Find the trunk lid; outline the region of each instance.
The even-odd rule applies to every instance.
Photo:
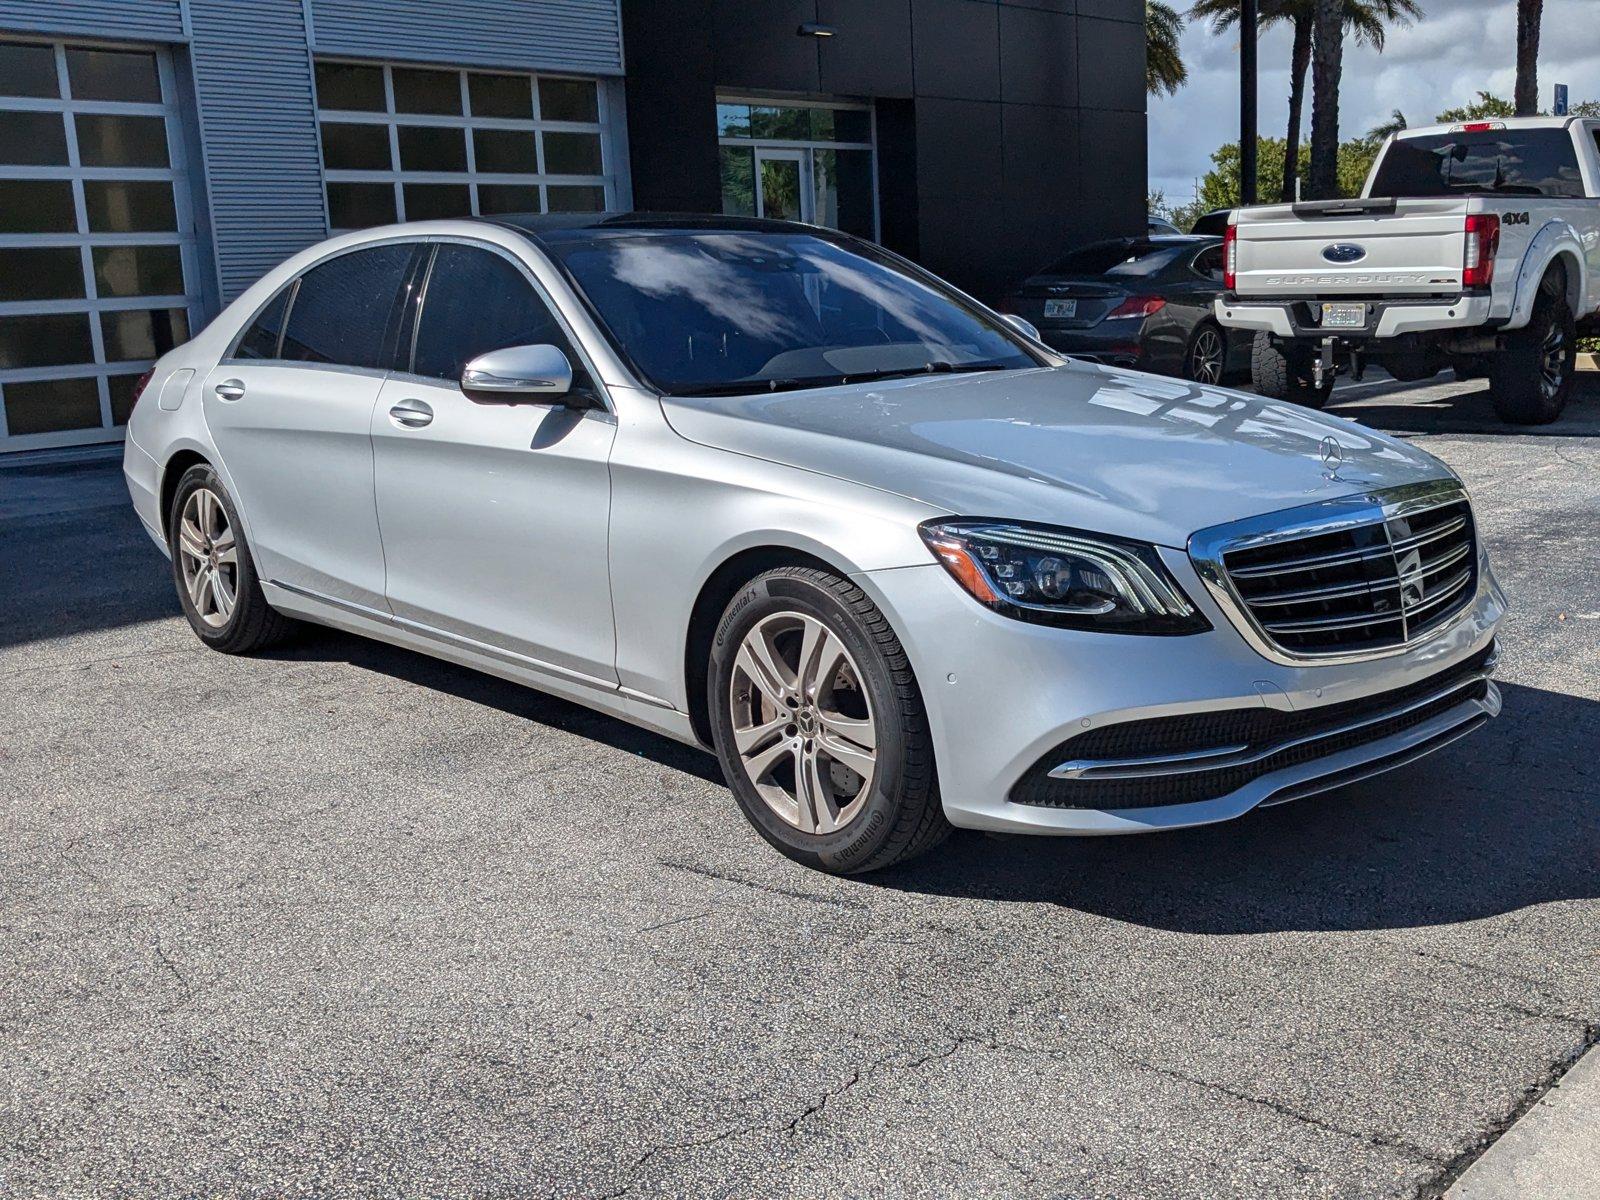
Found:
[[[1121,284],[1109,284],[1102,279],[1066,276],[1037,276],[1026,281],[1012,297],[1012,306],[1017,314],[1041,329],[1084,329],[1094,327],[1129,296],[1129,288]],[[1063,307],[1070,308],[1071,316],[1060,314]]]
[[[1465,221],[1471,202],[1464,198],[1324,202],[1243,209],[1238,214],[1236,292],[1242,298],[1279,298],[1317,296],[1452,296],[1460,294],[1466,247]]]

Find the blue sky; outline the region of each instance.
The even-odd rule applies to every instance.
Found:
[[[1421,0],[1427,18],[1410,29],[1393,29],[1383,55],[1349,41],[1346,46],[1344,85],[1341,92],[1341,127],[1347,136],[1370,129],[1399,107],[1413,124],[1427,123],[1441,110],[1468,101],[1480,88],[1510,97],[1514,83],[1515,0]],[[1149,183],[1180,203],[1193,197],[1195,179],[1209,170],[1211,151],[1238,136],[1238,43],[1233,33],[1215,36],[1206,23],[1190,22],[1182,43],[1191,81],[1173,97],[1150,100]],[[1553,83],[1567,82],[1574,100],[1600,98],[1600,0],[1546,0],[1541,50],[1540,86],[1547,107]],[[1262,133],[1282,137],[1287,123],[1289,33],[1277,28],[1262,38],[1260,84]],[[1304,128],[1309,130],[1309,97]]]

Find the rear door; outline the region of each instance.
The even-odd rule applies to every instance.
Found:
[[[396,618],[449,640],[497,648],[558,674],[616,685],[615,645],[607,554],[610,489],[608,460],[617,423],[609,411],[550,403],[482,403],[466,396],[459,385],[463,365],[479,354],[513,345],[554,344],[566,353],[574,368],[575,387],[593,392],[594,385],[568,331],[524,267],[503,250],[484,244],[440,241],[425,281],[409,369],[386,381],[370,421],[376,464],[377,511],[387,565],[387,597]]]
[[[372,413],[390,362],[418,248],[415,242],[391,242],[340,253],[312,267],[270,301],[249,326],[234,349],[208,376],[202,394],[206,420],[248,527],[263,580],[366,608],[384,609],[384,566],[373,495]]]

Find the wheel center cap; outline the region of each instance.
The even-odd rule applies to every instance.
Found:
[[[817,730],[819,722],[813,709],[807,708],[799,711],[797,715],[796,723],[802,734],[808,737],[814,735]]]

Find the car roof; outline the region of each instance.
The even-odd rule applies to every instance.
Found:
[[[591,213],[511,214],[471,219],[515,230],[540,243],[553,243],[576,240],[586,234],[607,233],[621,234],[634,231],[755,232],[840,236],[839,231],[797,222],[720,214],[620,212],[595,212]]]

